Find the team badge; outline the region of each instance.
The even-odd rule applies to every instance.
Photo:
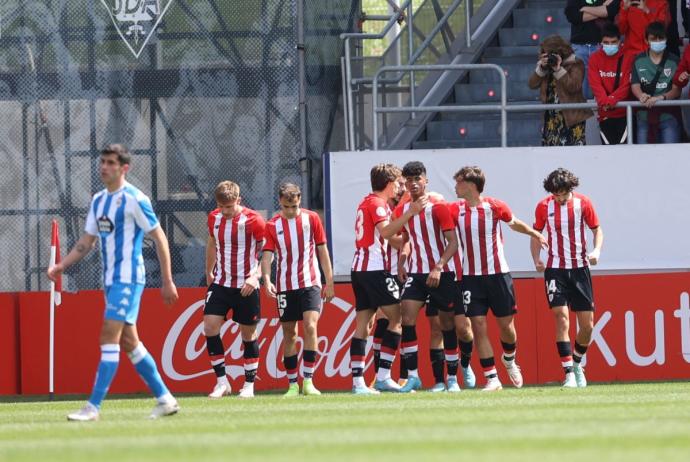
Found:
[[[170,6],[174,0],[100,0],[106,9],[118,33],[134,56],[138,58]]]
[[[672,69],[670,68],[664,68],[663,72],[666,77],[670,77],[672,73]]]
[[[97,220],[99,233],[104,234],[108,234],[112,233],[115,227],[113,222],[106,216],[102,216]]]
[[[386,217],[388,214],[384,207],[378,207],[376,210],[376,214],[380,217]]]

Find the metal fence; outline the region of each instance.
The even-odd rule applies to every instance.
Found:
[[[312,160],[318,160],[328,144],[340,86],[339,57],[343,48],[338,35],[353,30],[359,3],[345,0],[258,0],[253,2],[157,0],[98,0],[83,2],[17,0],[0,4],[0,157],[4,168],[0,172],[0,256],[3,262],[0,290],[40,290],[48,287],[43,273],[47,263],[51,218],[60,219],[64,253],[81,234],[90,195],[101,188],[97,167],[99,148],[112,141],[127,144],[135,155],[129,180],[149,195],[171,242],[174,276],[179,286],[201,285],[204,270],[205,216],[215,206],[211,192],[219,180],[230,179],[240,183],[244,204],[271,215],[276,206],[275,192],[278,184],[286,179],[303,185],[308,200],[320,194],[320,180],[309,181]],[[82,289],[100,287],[99,257],[95,252],[68,274],[68,287]],[[144,252],[150,285],[158,285],[158,267],[153,247],[147,243]]]

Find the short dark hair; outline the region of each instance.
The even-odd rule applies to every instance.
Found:
[[[578,186],[579,186],[579,179],[573,173],[566,169],[562,168],[558,168],[550,173],[544,181],[543,186],[546,191],[552,194],[563,192],[570,192]]]
[[[122,144],[118,144],[109,144],[104,147],[101,152],[101,155],[109,155],[113,154],[117,155],[118,161],[121,165],[127,165],[131,164],[132,157],[126,146]]]
[[[477,166],[465,166],[456,172],[453,177],[456,181],[460,179],[467,182],[475,184],[476,188],[479,193],[483,192],[484,187],[486,180],[485,176],[482,170]]]
[[[603,27],[601,31],[601,37],[615,37],[619,39],[620,39],[621,35],[619,28],[614,24],[609,22],[606,22]]]
[[[301,198],[301,190],[299,186],[295,184],[287,182],[280,185],[279,190],[279,198],[285,198],[292,202],[296,199]]]
[[[412,177],[422,175],[426,175],[427,171],[423,163],[419,161],[413,161],[406,163],[403,167],[402,172],[402,176],[407,178],[408,177]]]
[[[391,182],[395,182],[401,174],[400,168],[392,164],[379,163],[373,167],[370,172],[370,176],[372,191],[383,191]]]
[[[647,27],[645,31],[645,38],[648,40],[650,36],[653,36],[662,39],[667,39],[666,29],[663,23],[658,21],[650,23]]]

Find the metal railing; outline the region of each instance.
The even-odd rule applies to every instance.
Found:
[[[396,66],[384,66],[377,71],[373,79],[372,96],[373,122],[373,132],[372,141],[374,150],[378,150],[378,113],[443,112],[478,112],[501,111],[501,140],[502,146],[506,146],[507,142],[507,84],[504,69],[495,64],[444,64],[442,65],[418,65]],[[463,70],[493,70],[499,73],[501,81],[501,103],[497,105],[486,105],[478,106],[474,105],[456,106],[417,106],[411,97],[410,105],[406,107],[394,107],[386,108],[378,106],[378,89],[379,77],[386,72],[425,71],[460,71]]]
[[[378,114],[395,113],[434,112],[500,112],[501,116],[501,147],[507,147],[507,113],[512,112],[534,112],[547,110],[586,109],[598,110],[597,102],[542,104],[507,104],[507,89],[505,73],[502,67],[495,64],[444,64],[436,65],[386,66],[378,70],[373,79],[372,117],[373,135],[373,150],[379,150],[378,133]],[[400,107],[379,107],[378,102],[378,84],[380,75],[387,72],[424,71],[442,71],[475,70],[479,69],[494,70],[501,74],[501,104],[465,105],[425,106],[417,106],[411,101],[410,106]],[[638,101],[621,101],[613,107],[626,108],[627,144],[632,145],[633,108],[642,108],[646,106]],[[654,107],[677,106],[690,106],[690,100],[664,100],[656,103]]]
[[[354,93],[360,89],[367,88],[373,81],[373,77],[365,76],[363,71],[361,76],[353,77],[353,61],[362,60],[362,67],[364,71],[364,61],[370,58],[362,56],[352,56],[351,40],[382,39],[388,34],[400,17],[402,11],[406,11],[407,28],[399,33],[391,42],[382,55],[377,57],[384,65],[391,53],[396,53],[406,32],[407,36],[407,65],[414,65],[428,49],[436,53],[434,42],[438,35],[442,33],[447,55],[451,53],[451,45],[455,38],[450,30],[455,11],[465,2],[465,24],[470,25],[473,0],[454,0],[436,20],[432,29],[427,34],[415,27],[414,14],[420,14],[427,4],[439,15],[437,0],[422,0],[415,12],[412,0],[407,0],[401,4],[398,11],[389,17],[389,21],[384,27],[382,31],[376,34],[358,33],[345,33],[340,36],[344,41],[345,55],[341,62],[342,67],[345,135],[347,149],[353,150],[357,148],[356,113]],[[416,102],[418,98],[416,92],[417,80],[413,70],[409,76],[410,84],[405,86],[411,100]],[[398,84],[404,79],[405,74],[397,76],[380,79],[379,83]],[[473,38],[471,27],[467,26],[466,31],[465,45],[469,48]],[[423,40],[415,50],[414,41],[415,35],[421,36]],[[415,119],[415,112],[410,117]],[[365,103],[359,102],[359,107]],[[388,18],[384,15],[380,19]],[[445,30],[446,36],[441,32]],[[446,35],[450,36],[450,42]]]

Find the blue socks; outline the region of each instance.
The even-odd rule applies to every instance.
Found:
[[[155,361],[150,353],[146,349],[141,341],[136,348],[131,352],[127,354],[138,373],[147,385],[153,394],[159,401],[168,399],[171,395],[168,389],[165,385],[157,369]]]
[[[98,368],[95,382],[89,402],[97,408],[100,408],[101,403],[106,395],[117,370],[119,362],[120,345],[116,344],[103,344],[101,347],[101,360]]]

